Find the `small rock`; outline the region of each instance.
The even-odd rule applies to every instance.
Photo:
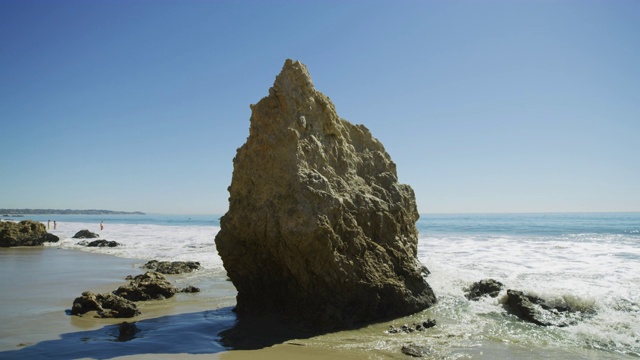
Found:
[[[477,300],[481,297],[487,295],[491,297],[497,297],[500,291],[504,288],[503,284],[493,279],[485,279],[472,284],[468,290],[467,294],[465,295],[467,299],[472,300]]]
[[[524,294],[523,292],[509,289],[507,292],[507,302],[510,312],[523,320],[542,326],[546,326],[550,325],[549,323],[541,320],[542,315],[538,309],[534,306],[534,301],[538,303],[539,298],[535,297],[530,297]]]
[[[122,245],[115,241],[101,240],[96,240],[91,242],[90,242],[85,246],[90,247],[115,247],[120,245]]]
[[[82,292],[82,296],[75,299],[71,311],[71,315],[81,315],[90,311],[97,311],[99,317],[108,318],[125,318],[137,316],[140,313],[135,304],[119,296],[112,294],[94,294],[90,291]]]
[[[401,330],[406,333],[413,332],[414,330],[414,329],[405,324],[406,325],[402,325]]]
[[[200,289],[197,287],[190,285],[180,290],[181,293],[195,293],[200,292]]]
[[[173,297],[179,290],[169,282],[162,274],[150,271],[143,274],[135,276],[129,285],[122,285],[112,293],[131,301],[136,301],[159,300]]]
[[[390,334],[395,334],[401,332],[407,333],[411,333],[415,331],[423,331],[432,327],[436,326],[436,319],[428,319],[427,321],[417,324],[415,323],[411,326],[405,324],[398,328],[392,325],[390,327],[386,332]]]
[[[133,323],[124,322],[119,325],[119,331],[118,340],[121,341],[127,341],[132,340],[139,331],[140,331],[134,323]]]
[[[553,301],[548,301],[540,297],[514,290],[507,290],[506,305],[507,310],[521,319],[541,326],[552,326],[563,327],[575,324],[587,317],[591,317],[596,313],[595,309],[588,307],[575,307],[563,302],[557,304]]]
[[[163,261],[152,260],[143,265],[143,268],[153,270],[160,273],[167,274],[178,274],[191,272],[197,270],[201,268],[200,262],[186,261],[173,261],[175,262]]]
[[[436,320],[434,319],[428,319],[427,321],[423,322],[422,326],[426,329],[431,328],[436,326]]]
[[[84,229],[77,232],[73,237],[74,238],[80,239],[93,238],[98,238],[99,236],[99,234],[94,233],[89,231],[89,230]]]
[[[401,350],[403,354],[414,357],[422,357],[428,355],[430,355],[432,351],[430,348],[413,344],[409,344],[411,345],[407,345],[403,346]]]

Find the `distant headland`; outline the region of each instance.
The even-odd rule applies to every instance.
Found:
[[[145,215],[145,213],[137,211],[133,212],[118,211],[104,210],[97,210],[93,209],[87,210],[75,210],[67,209],[63,210],[59,209],[0,209],[0,214],[19,215],[47,215],[51,214],[60,215]]]

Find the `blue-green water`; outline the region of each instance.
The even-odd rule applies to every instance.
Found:
[[[476,235],[480,234],[495,235],[560,236],[583,234],[624,235],[634,238],[640,239],[640,213],[536,213],[532,214],[454,214],[446,215],[430,214],[422,215],[417,224],[420,233],[424,236],[428,236],[432,234],[459,234]]]
[[[597,234],[640,236],[640,213],[535,213],[531,214],[422,214],[417,223],[418,230],[423,237],[432,234],[483,234],[496,235],[500,234],[553,236],[590,233]],[[17,221],[24,219],[31,219],[46,223],[48,220],[62,222],[89,223],[98,223],[102,220],[106,223],[190,226],[219,226],[220,214],[205,215],[199,214],[195,215],[185,214],[174,215],[170,214],[147,214],[145,215],[25,215],[24,217],[8,218]]]

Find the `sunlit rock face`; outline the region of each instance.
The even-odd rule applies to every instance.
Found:
[[[47,242],[55,242],[60,241],[58,237],[47,232],[45,225],[42,223],[31,220],[24,220],[18,223],[7,221],[0,221],[0,247],[27,246],[40,246]]]
[[[230,279],[238,290],[236,310],[239,316],[273,314],[323,328],[341,328],[416,312],[432,305],[436,301],[432,290],[423,277],[425,268],[417,260],[418,233],[415,225],[418,215],[414,192],[410,186],[398,183],[395,164],[380,142],[363,125],[354,125],[339,117],[329,98],[315,89],[305,65],[297,61],[287,60],[266,97],[251,107],[250,133],[245,144],[236,151],[228,211],[221,219],[221,229],[214,240]]]

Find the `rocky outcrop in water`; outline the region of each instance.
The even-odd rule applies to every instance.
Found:
[[[42,245],[46,242],[55,242],[60,241],[58,237],[47,232],[44,224],[30,220],[24,220],[18,223],[10,221],[0,221],[0,247],[29,246],[38,246]]]
[[[590,306],[572,306],[563,301],[559,303],[554,303],[535,295],[525,293],[521,291],[513,290],[507,290],[506,301],[507,310],[514,315],[523,320],[529,322],[542,326],[555,326],[562,327],[575,324],[587,317],[592,316],[595,312],[594,308]]]
[[[132,323],[124,322],[118,325],[118,341],[129,341],[135,338],[137,333],[141,331],[140,330],[135,323]]]
[[[434,352],[434,350],[430,347],[420,345],[412,344],[407,344],[409,345],[405,345],[401,348],[401,352],[406,355],[413,357],[418,357],[433,356]]]
[[[188,261],[162,261],[152,260],[143,265],[143,268],[149,269],[164,274],[175,274],[188,273],[197,270],[201,268],[200,262]]]
[[[437,323],[435,319],[428,319],[424,322],[414,323],[412,326],[405,324],[398,328],[392,325],[390,327],[386,332],[389,334],[406,333],[411,333],[417,331],[424,331],[431,328],[435,327]]]
[[[238,290],[236,310],[240,317],[269,313],[278,314],[322,328],[339,328],[370,321],[410,314],[434,305],[436,298],[423,276],[424,267],[417,260],[417,230],[415,224],[419,216],[413,191],[410,186],[398,183],[396,166],[380,142],[362,125],[354,125],[339,117],[330,99],[315,89],[305,65],[288,59],[267,96],[251,107],[252,112],[249,138],[235,156],[228,211],[221,219],[221,229],[214,240],[230,279]]]
[[[84,229],[79,231],[71,238],[82,239],[100,238],[99,234],[91,232],[91,231]]]
[[[465,297],[470,300],[478,300],[482,297],[487,295],[494,298],[498,296],[500,292],[504,287],[503,284],[493,279],[485,279],[474,283],[468,288]]]
[[[85,240],[78,242],[77,245],[85,246],[90,247],[116,247],[121,245],[121,244],[115,241],[110,241],[102,239],[98,240],[95,240],[90,242]]]

